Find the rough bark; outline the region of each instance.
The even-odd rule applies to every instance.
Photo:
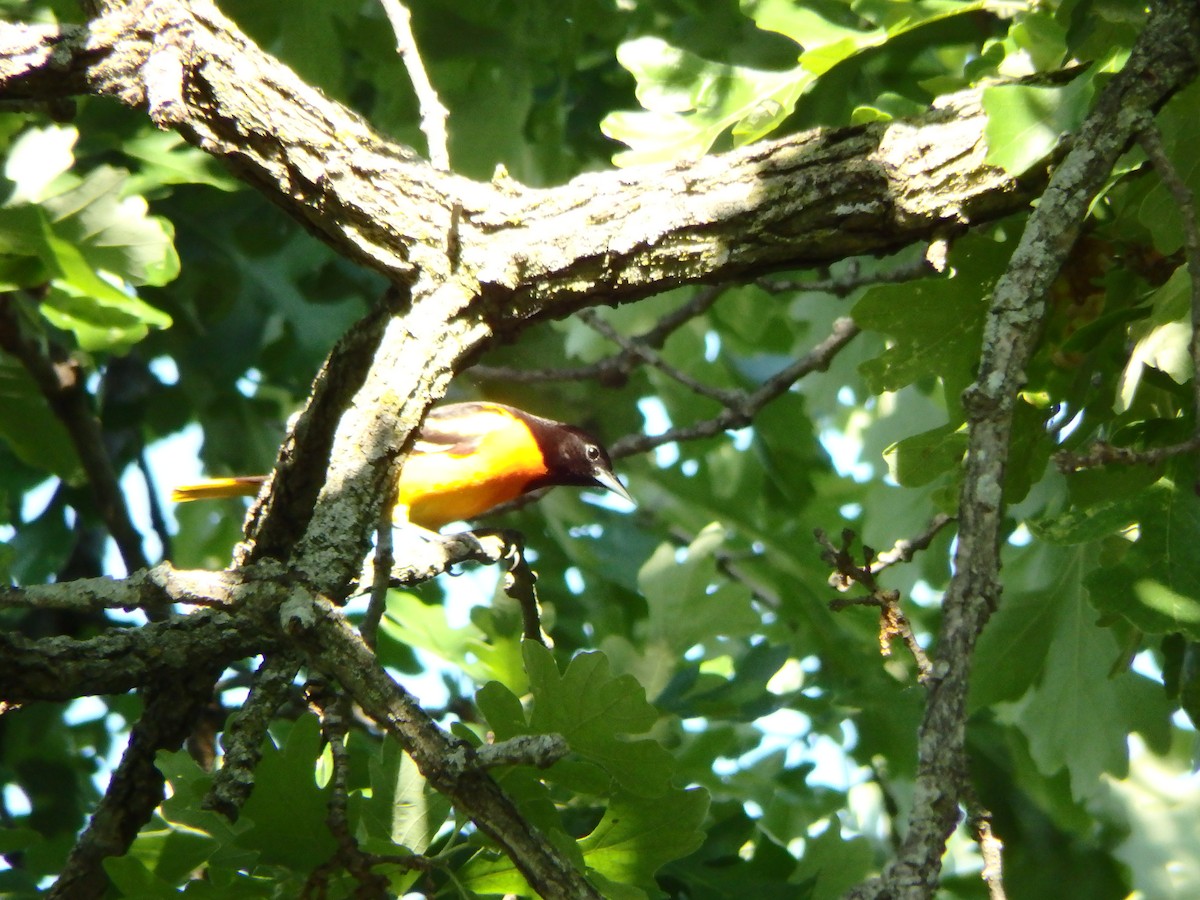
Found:
[[[205,597],[221,606],[126,633],[81,641],[3,639],[0,668],[4,699],[22,701],[76,697],[81,679],[95,677],[92,690],[121,691],[261,652],[304,650],[310,665],[334,677],[410,751],[424,774],[503,847],[533,886],[547,896],[595,896],[568,859],[522,820],[468,748],[440,732],[385,673],[331,605],[357,574],[367,540],[413,429],[453,375],[487,343],[544,316],[561,316],[590,304],[627,302],[688,281],[719,281],[894,249],[1024,209],[1045,182],[1040,171],[1021,184],[985,163],[984,120],[975,92],[956,94],[918,120],[807,133],[691,162],[585,175],[557,188],[534,190],[501,177],[484,184],[441,172],[377,134],[360,117],[329,100],[252,44],[206,0],[111,1],[87,27],[42,28],[0,24],[0,96],[55,102],[79,93],[105,95],[138,109],[216,157],[335,249],[391,278],[397,289],[344,339],[318,376],[308,407],[282,448],[272,487],[254,517],[231,572],[204,578],[157,569],[122,583],[78,585],[80,603]],[[1138,52],[1086,129],[1038,210],[1007,279],[998,287],[979,382],[969,397],[972,431],[957,566],[939,646],[939,667],[921,736],[921,766],[914,807],[900,856],[862,896],[926,896],[933,890],[945,839],[957,820],[963,770],[963,699],[973,643],[998,595],[999,496],[1012,400],[1040,314],[1041,295],[1069,246],[1054,235],[1072,232],[1132,126],[1123,108],[1150,109],[1192,75],[1197,28],[1194,4],[1162,2]],[[84,835],[74,876],[96,879],[103,855],[123,850],[137,829],[130,819],[94,854]],[[145,727],[171,737],[174,731],[148,707]],[[42,597],[71,606],[71,587],[55,586]],[[141,771],[138,795],[153,797],[153,778]],[[36,597],[32,590],[0,597],[18,604]]]

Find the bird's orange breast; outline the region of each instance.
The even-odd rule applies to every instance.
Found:
[[[541,450],[531,432],[525,427],[501,427],[483,432],[470,452],[413,452],[403,464],[397,488],[396,520],[407,520],[421,527],[436,530],[453,521],[473,518],[498,505],[519,497],[533,480],[545,475],[547,470]]]

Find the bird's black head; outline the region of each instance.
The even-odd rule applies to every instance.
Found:
[[[610,457],[600,442],[581,429],[552,422],[548,427],[537,427],[532,429],[541,449],[548,473],[538,480],[538,486],[561,485],[602,487],[630,501],[635,502],[613,471]]]

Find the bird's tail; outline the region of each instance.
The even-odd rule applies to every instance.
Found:
[[[239,496],[256,496],[267,476],[258,476],[243,476],[211,479],[192,484],[178,486],[173,489],[171,498],[173,502],[179,503],[197,500],[216,499]]]

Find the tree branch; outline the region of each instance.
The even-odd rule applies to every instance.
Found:
[[[659,435],[632,435],[615,442],[610,449],[613,458],[619,458],[648,450],[669,443],[713,436],[729,429],[745,427],[764,406],[787,390],[799,379],[812,372],[826,370],[833,359],[861,330],[851,319],[844,317],[835,321],[830,335],[806,354],[767,380],[755,391],[742,393],[715,417],[690,425],[671,429]]]
[[[101,801],[73,848],[49,896],[58,900],[87,900],[104,896],[110,886],[103,867],[105,857],[124,854],[163,798],[163,776],[154,763],[159,750],[176,751],[186,738],[211,695],[213,684],[222,667],[209,662],[207,666],[194,664],[179,672],[175,678],[162,680],[144,693],[145,706],[142,715],[131,731],[128,745]]]
[[[418,100],[421,119],[421,129],[427,140],[430,161],[435,168],[446,171],[450,169],[446,124],[448,112],[431,83],[420,56],[411,27],[411,15],[408,9],[397,0],[380,0],[395,33],[397,51],[401,56]]]
[[[287,597],[292,586],[282,583],[278,566],[262,566],[239,572],[178,572],[165,564],[125,580],[95,579],[18,589],[0,589],[0,599],[11,605],[45,604],[57,608],[79,609],[61,600],[81,591],[107,606],[134,607],[209,599],[231,609],[203,609],[135,629],[113,630],[82,641],[60,636],[32,640],[16,633],[0,633],[0,701],[68,700],[83,696],[122,693],[144,686],[177,680],[188,672],[218,666],[217,671],[234,661],[273,650],[279,645],[273,630],[266,627],[264,616]]]
[[[215,772],[211,787],[202,804],[204,808],[216,810],[231,820],[236,820],[241,808],[253,789],[254,770],[261,758],[263,741],[267,738],[269,726],[279,708],[288,698],[300,665],[297,655],[286,650],[267,655],[254,675],[249,695],[243,705],[230,715],[224,727],[224,751],[221,767]]]
[[[399,742],[412,758],[423,776],[506,852],[533,889],[544,897],[600,898],[563,852],[521,816],[512,802],[487,773],[475,749],[443,732],[415,700],[382,670],[370,650],[333,605],[321,597],[312,597],[286,604],[280,612],[284,630],[306,650],[313,667],[338,680],[372,718]]]
[[[0,25],[0,91],[11,97],[45,99],[81,92],[104,94],[147,111],[154,121],[217,157],[340,252],[406,285],[455,281],[481,304],[494,329],[505,330],[537,316],[562,316],[582,306],[630,301],[685,282],[741,279],[782,267],[814,266],[855,255],[881,253],[1024,209],[1041,184],[1035,174],[1019,182],[987,163],[978,91],[946,97],[923,118],[807,133],[689,162],[583,175],[554,189],[530,189],[505,178],[487,185],[440,172],[406,148],[385,141],[357,116],[305,85],[286,67],[256,48],[206,0],[132,0],[103,15],[89,30]]]
[[[919,734],[919,761],[913,804],[900,854],[878,877],[854,889],[852,897],[930,897],[934,892],[946,841],[958,822],[966,768],[964,734],[971,659],[979,633],[1000,598],[999,555],[1003,511],[1002,488],[1016,395],[1024,381],[1024,368],[1039,334],[1047,293],[1069,252],[1094,196],[1106,182],[1113,165],[1133,137],[1143,118],[1193,78],[1200,55],[1200,9],[1186,0],[1164,0],[1152,7],[1152,14],[1123,70],[1108,84],[1073,139],[1073,147],[1056,170],[994,293],[983,336],[983,352],[977,381],[963,394],[969,431],[965,473],[959,500],[959,528],[954,574],[943,603],[943,627],[938,639],[935,672]]]

